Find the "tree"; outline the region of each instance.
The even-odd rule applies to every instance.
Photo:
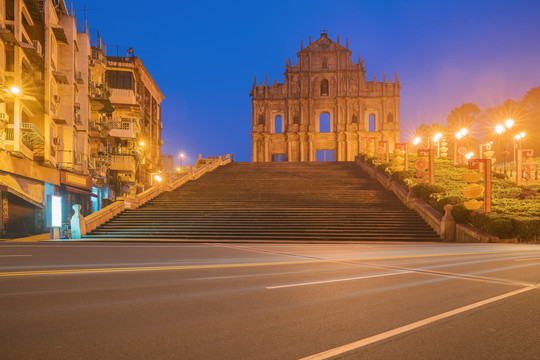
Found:
[[[473,103],[465,103],[460,106],[453,109],[450,113],[447,118],[447,126],[449,131],[456,132],[463,128],[471,129],[477,120],[479,115],[481,111],[477,105]]]

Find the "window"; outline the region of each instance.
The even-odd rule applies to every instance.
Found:
[[[275,121],[275,133],[281,133],[283,132],[282,123],[282,117],[280,116],[276,116]]]
[[[273,154],[272,157],[272,161],[275,162],[285,162],[285,154]]]
[[[107,83],[109,87],[117,89],[126,89],[133,90],[133,77],[131,72],[127,71],[107,71]]]
[[[330,161],[334,161],[334,150],[316,150],[316,161],[321,162]]]
[[[376,131],[375,120],[375,116],[374,114],[370,114],[369,117],[369,132],[373,132]]]
[[[320,95],[323,96],[328,96],[329,94],[329,84],[327,79],[323,79],[321,82],[320,87]]]
[[[319,132],[322,133],[327,133],[331,132],[331,126],[330,115],[327,113],[323,113],[320,115],[319,122]]]

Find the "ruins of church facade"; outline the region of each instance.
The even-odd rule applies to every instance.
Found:
[[[252,162],[288,161],[315,161],[324,153],[325,160],[344,161],[353,161],[358,154],[365,151],[368,142],[385,141],[391,152],[399,141],[400,133],[400,122],[399,95],[401,87],[396,72],[394,82],[383,73],[381,82],[374,77],[372,81],[366,80],[363,60],[359,55],[357,64],[353,63],[347,40],[345,46],[340,45],[339,38],[334,43],[324,31],[320,38],[305,47],[301,43],[301,50],[297,53],[298,62],[293,66],[289,57],[285,65],[284,83],[275,82],[269,86],[267,76],[265,83],[256,84],[256,77],[250,94],[252,98]]]

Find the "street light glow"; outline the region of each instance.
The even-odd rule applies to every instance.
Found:
[[[464,128],[463,127],[460,131],[460,133],[463,135],[461,136],[465,136],[468,132],[468,129]]]
[[[522,139],[523,138],[527,135],[526,134],[525,132],[521,132],[519,135],[520,135]]]
[[[465,156],[468,160],[472,158],[474,155],[474,153],[472,152],[470,152],[465,155]]]
[[[157,175],[154,176],[154,180],[155,180],[159,182],[163,181],[162,180],[161,176]]]
[[[20,88],[16,86],[12,86],[11,88],[10,86],[10,92],[14,94],[19,94],[20,92]]]
[[[457,132],[455,135],[455,136],[459,141],[463,136],[462,132]]]
[[[144,146],[145,144],[145,142],[144,141],[140,141],[139,144],[140,146]]]
[[[495,131],[500,135],[501,134],[505,131],[505,127],[501,124],[500,124],[495,127]]]
[[[415,146],[419,144],[421,142],[421,138],[420,137],[416,137],[413,141],[413,143]]]
[[[514,125],[514,120],[512,119],[507,119],[505,122],[506,127],[509,129]]]

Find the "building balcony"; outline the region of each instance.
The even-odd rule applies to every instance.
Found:
[[[123,138],[136,138],[140,131],[138,124],[136,119],[126,119],[116,122],[110,122],[107,124],[110,130],[109,132],[109,136]]]
[[[109,99],[111,103],[116,104],[128,104],[133,105],[137,104],[137,100],[136,95],[134,91],[130,89],[122,89],[110,88],[111,93]]]
[[[110,166],[110,170],[114,170],[123,172],[128,173],[135,173],[136,169],[137,161],[133,155],[110,155],[110,159],[111,161]]]

